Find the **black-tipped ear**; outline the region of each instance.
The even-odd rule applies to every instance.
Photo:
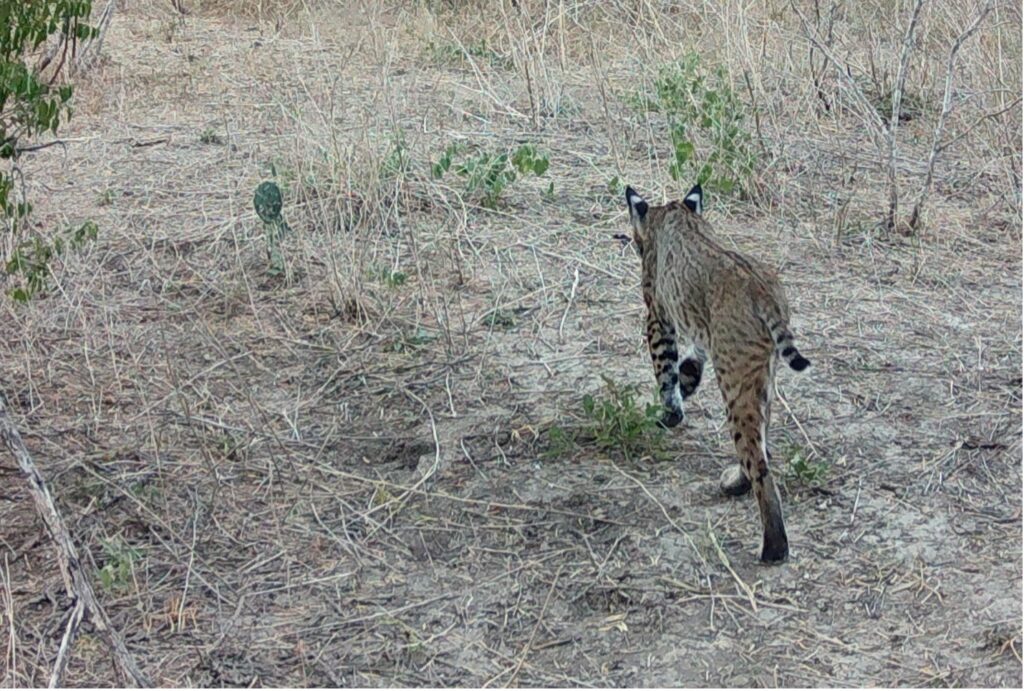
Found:
[[[634,190],[630,186],[626,186],[625,192],[627,204],[630,210],[631,215],[635,215],[640,221],[644,218],[648,210],[648,203]]]
[[[688,192],[684,199],[684,203],[690,210],[699,215],[701,215],[703,210],[703,192],[700,184],[697,184]]]

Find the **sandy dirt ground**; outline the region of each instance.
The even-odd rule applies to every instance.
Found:
[[[66,142],[23,158],[39,232],[95,220],[99,238],[55,264],[50,289],[24,306],[5,299],[0,310],[0,389],[94,576],[100,599],[140,666],[158,685],[825,686],[1021,686],[1021,260],[1019,115],[983,124],[943,154],[919,233],[888,232],[878,227],[888,201],[877,153],[853,114],[821,113],[803,75],[806,46],[782,60],[800,25],[771,11],[746,17],[695,6],[617,3],[623,13],[555,2],[461,10],[448,3],[296,10],[282,18],[209,9],[178,18],[167,3],[125,3],[112,24],[102,63],[79,79],[74,118],[59,134]],[[686,421],[660,441],[646,433],[627,450],[597,443],[582,399],[607,400],[609,382],[637,389],[642,408],[656,388],[644,346],[638,259],[611,236],[629,231],[616,183],[629,182],[657,201],[686,191],[666,174],[670,143],[661,114],[637,112],[628,99],[670,57],[702,49],[706,64],[730,54],[739,95],[750,105],[740,55],[758,59],[762,39],[771,60],[747,78],[764,114],[757,124],[766,150],[754,197],[709,194],[707,216],[725,243],[778,267],[789,293],[797,341],[814,366],[805,373],[779,372],[770,438],[793,550],[787,564],[765,568],[755,558],[761,532],[754,500],[720,496],[716,479],[735,458],[712,369],[688,405]],[[12,458],[0,453],[0,676],[6,685],[45,685],[70,606],[53,549]],[[453,170],[438,180],[428,170],[452,142],[472,151],[506,151],[531,143],[551,161],[544,175],[519,176],[490,210]],[[939,73],[904,126],[898,169],[908,201],[922,178],[942,85]],[[86,621],[65,674],[69,685],[118,684],[108,649]],[[283,267],[271,270],[264,227],[252,210],[253,189],[268,178],[283,186],[289,232],[280,243]],[[947,36],[933,11],[921,45],[942,65]],[[1019,92],[1020,14],[1003,9],[1018,72],[1005,78]],[[963,58],[981,60],[993,28]]]

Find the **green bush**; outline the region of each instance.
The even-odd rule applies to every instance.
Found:
[[[21,242],[20,227],[33,208],[18,186],[21,177],[16,165],[21,141],[46,132],[56,133],[61,122],[69,117],[72,86],[56,83],[56,79],[44,79],[27,63],[35,58],[35,52],[53,35],[59,33],[70,39],[82,40],[95,36],[96,30],[84,23],[91,13],[91,0],[0,0],[0,228],[14,236],[17,250],[7,265],[7,272],[23,275],[28,281],[24,287],[9,291],[16,299],[25,300],[44,287],[47,274],[46,262],[64,251],[64,241],[59,238],[51,243],[39,238]]]
[[[436,62],[444,64],[462,65],[472,60],[477,63],[481,63],[505,69],[513,68],[513,60],[509,57],[498,52],[487,45],[486,39],[482,39],[478,42],[467,44],[463,46],[453,42],[428,42],[426,48],[427,56]]]
[[[808,451],[794,444],[782,452],[785,460],[785,474],[796,483],[811,486],[815,486],[825,479],[829,471],[829,465],[823,461],[814,461],[810,460]]]
[[[432,176],[439,179],[454,167],[454,172],[465,180],[466,193],[472,196],[479,195],[482,205],[488,208],[495,208],[506,189],[514,183],[519,176],[530,174],[541,176],[545,174],[550,164],[548,157],[540,153],[533,145],[523,145],[511,152],[482,152],[467,159],[455,166],[455,160],[463,149],[456,144],[452,144],[447,147],[439,160],[431,166]],[[553,182],[545,193],[550,197],[554,193]]]
[[[746,128],[746,108],[731,87],[724,69],[720,67],[709,73],[702,69],[697,54],[692,54],[681,60],[662,67],[654,83],[654,94],[638,94],[629,100],[638,110],[660,112],[666,117],[673,148],[673,159],[669,166],[669,173],[673,179],[691,184],[693,180],[709,189],[726,194],[746,185],[758,162],[751,135]],[[697,159],[698,144],[709,151],[702,163]]]
[[[642,404],[637,387],[620,385],[603,375],[605,394],[597,396],[584,395],[582,404],[585,420],[582,426],[572,429],[555,426],[548,430],[548,456],[565,456],[576,444],[593,443],[603,451],[620,453],[629,458],[645,455],[660,457],[664,454],[665,430],[658,424],[662,414],[662,407],[656,403]]]
[[[381,180],[395,180],[405,175],[412,167],[412,160],[403,137],[400,132],[393,138],[391,149],[381,163],[381,167],[380,174]]]
[[[47,288],[50,274],[50,261],[63,255],[66,249],[80,249],[88,241],[95,240],[99,229],[94,222],[89,221],[76,228],[67,229],[50,241],[37,236],[19,243],[4,268],[9,276],[21,278],[21,286],[10,289],[8,293],[12,299],[24,303]]]
[[[126,590],[133,582],[134,565],[143,558],[143,552],[129,545],[121,537],[116,537],[110,540],[100,539],[105,563],[99,571],[99,580],[104,589],[110,591]]]

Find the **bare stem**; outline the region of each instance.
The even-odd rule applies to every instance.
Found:
[[[917,199],[913,207],[909,221],[910,230],[916,230],[919,224],[922,210],[933,181],[935,164],[939,154],[944,147],[941,143],[942,136],[946,120],[952,109],[952,97],[954,73],[957,55],[963,45],[978,29],[983,21],[992,9],[992,2],[988,1],[979,11],[972,22],[957,38],[952,45],[948,56],[942,105],[942,109],[937,119],[932,141],[925,178]]]
[[[896,228],[898,209],[898,190],[896,170],[897,142],[897,132],[910,55],[913,47],[913,37],[920,15],[925,0],[916,0],[912,10],[911,17],[903,41],[896,79],[892,95],[892,106],[888,134],[888,170],[889,206],[886,221],[886,226],[890,231]]]

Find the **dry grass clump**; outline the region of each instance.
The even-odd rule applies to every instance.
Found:
[[[284,22],[303,12],[308,13],[331,3],[326,0],[172,0],[175,9],[182,14],[196,11],[213,15],[237,16],[266,21]]]

